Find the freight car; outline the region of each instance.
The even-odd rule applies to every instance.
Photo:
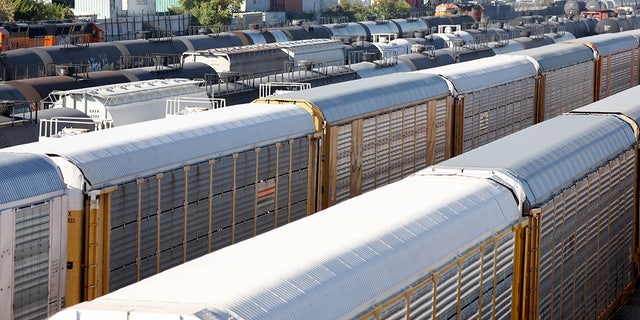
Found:
[[[216,104],[214,100],[210,100],[205,87],[205,80],[172,79],[158,79],[70,90],[53,92],[50,96],[53,110],[60,108],[78,110],[87,115],[102,128],[125,125],[153,119],[165,118],[166,113],[166,103],[168,99],[180,98],[194,100],[210,101],[209,109],[225,106]]]
[[[65,43],[69,43],[78,44],[82,43],[105,42],[105,28],[100,24],[95,22],[87,21],[64,22],[60,21],[50,21],[52,22],[30,23],[8,23],[0,24],[0,52],[8,51],[23,48],[61,45]]]
[[[207,77],[209,84],[215,84],[208,93],[227,100],[227,104],[247,103],[259,97],[258,93],[261,86],[273,81],[282,82],[304,82],[316,86],[391,73],[412,71],[450,64],[493,55],[497,52],[505,52],[505,48],[499,43],[493,46],[486,46],[482,44],[423,51],[430,41],[423,39],[398,39],[389,41],[389,45],[422,52],[395,57],[388,57],[387,53],[381,54],[377,48],[369,43],[357,42],[343,47],[344,53],[337,47],[334,40],[304,40],[312,45],[297,48],[285,45],[282,49],[276,44],[269,46],[269,52],[286,50],[288,58],[280,60],[281,68],[288,66],[292,71],[264,77],[236,72],[224,72],[217,74],[210,61],[193,63],[161,63],[171,57],[155,57],[155,67],[137,68],[115,71],[102,71],[83,73],[78,66],[60,66],[62,76],[7,81],[0,85],[0,97],[9,100],[31,102],[36,109],[49,107],[53,96],[48,96],[53,90],[64,91],[132,81],[172,78],[182,78],[191,79]],[[318,47],[314,44],[320,41],[320,45],[333,44],[333,56],[321,58],[327,60],[353,58],[350,50],[356,50],[370,61],[349,64],[344,66],[334,66],[316,61]],[[259,55],[250,50],[252,46],[243,46],[230,51],[220,51],[225,61],[230,65],[248,60],[242,56],[247,55],[256,61],[255,64],[269,63],[273,65],[273,55]],[[547,37],[557,40],[569,38],[569,33],[563,35],[551,34]],[[290,63],[294,56],[309,64]],[[548,43],[539,39],[535,39],[527,43]],[[510,41],[526,42],[525,39],[516,38]],[[521,50],[526,46],[519,45],[516,49]],[[430,37],[438,37],[437,33]]]
[[[237,58],[246,62],[248,56],[261,62],[268,58],[274,63],[273,67],[277,67],[278,59],[268,52],[275,51],[284,54],[286,61],[279,61],[281,68],[286,67],[289,60],[302,59],[287,73],[280,74],[280,81],[287,83],[305,82],[317,86],[351,80],[355,78],[365,78],[388,73],[411,70],[408,66],[392,65],[389,58],[382,57],[383,67],[375,63],[361,63],[342,67],[342,60],[335,63],[334,59],[342,59],[341,45],[334,41],[321,39],[322,40],[309,40],[304,43],[284,43],[266,47],[264,51],[249,51],[244,47],[235,50],[207,51],[204,56],[199,55],[194,58],[223,70],[227,70],[229,66],[220,64],[231,63]],[[145,86],[143,81],[139,86],[133,84],[65,91],[60,90],[51,94],[49,100],[55,101],[51,106],[73,108],[87,112],[92,110],[91,117],[98,122],[110,121],[115,126],[165,117],[164,99],[174,97],[187,97],[187,92],[175,86],[162,87],[156,84],[153,89],[162,91],[162,94],[146,92],[149,98],[144,101],[144,107],[139,103],[131,104],[124,96],[134,94],[137,98],[141,93],[130,93],[128,88],[140,88]],[[213,81],[206,86],[194,87],[189,92],[191,97],[209,98],[216,97],[209,108],[218,108],[223,106],[221,99],[231,99],[234,104],[249,102],[258,97],[257,93],[261,86],[278,80],[278,75],[270,76],[245,81],[238,79],[232,80],[228,73],[223,81]],[[446,65],[448,61],[461,62],[494,55],[489,47],[461,48],[440,49],[452,57],[437,61],[427,66]],[[108,87],[114,92],[119,91],[118,99],[99,97],[105,93],[98,93]],[[334,48],[326,51],[325,57],[317,57],[319,48]],[[300,66],[300,62],[308,62],[315,66],[313,70]],[[231,95],[223,94],[222,88],[231,88]],[[230,80],[241,85],[240,89],[235,86],[229,86]],[[112,114],[116,109],[119,115],[119,121],[115,119]],[[210,61],[219,57],[223,63]],[[99,110],[94,108],[100,104]],[[266,61],[262,64],[272,64]],[[238,101],[241,97],[245,101]],[[247,90],[251,86],[252,91]],[[411,60],[416,61],[415,57]]]
[[[186,263],[92,301],[63,310],[51,319],[101,319],[106,314],[115,319],[152,319],[157,317],[223,319],[533,319],[607,319],[637,282],[638,244],[638,156],[640,121],[640,106],[636,98],[640,91],[637,87],[526,129],[414,174],[403,180],[341,203],[304,219]]]
[[[38,141],[42,134],[40,124],[43,121],[52,121],[57,123],[57,127],[61,129],[66,128],[82,129],[84,131],[92,131],[98,129],[88,115],[81,111],[68,108],[56,108],[54,109],[48,109],[31,112],[13,114],[9,115],[0,113],[0,148]]]
[[[437,34],[430,35],[431,40],[425,39],[398,39],[389,41],[389,45],[373,43],[379,47],[378,52],[370,51],[364,55],[366,61],[348,64],[341,67],[323,65],[315,66],[308,70],[298,69],[293,71],[264,77],[252,78],[248,75],[240,75],[240,80],[221,79],[213,88],[214,96],[227,100],[227,105],[246,103],[263,96],[259,92],[260,88],[272,82],[295,83],[309,83],[313,87],[357,79],[368,78],[391,73],[415,71],[488,57],[496,54],[513,52],[557,42],[576,39],[568,33],[561,33],[546,34],[541,38],[520,37],[503,41],[484,43],[457,43],[457,46],[450,48],[444,46],[436,50],[432,43],[441,43],[435,39],[443,39]],[[389,51],[385,51],[385,47],[402,47],[406,50],[410,50],[410,54],[389,55]]]
[[[57,66],[74,64],[88,66],[90,71],[113,70],[121,69],[120,65],[123,57],[155,55],[163,55],[167,56],[178,55],[188,50],[239,46],[243,45],[241,39],[233,34],[218,34],[216,35],[199,35],[179,37],[171,37],[147,40],[143,39],[96,43],[86,46],[70,45],[46,47],[37,47],[6,52],[0,59],[1,79],[6,81],[55,75]]]
[[[369,22],[335,23],[305,27],[288,26],[281,29],[249,30],[186,36],[161,36],[144,39],[117,41],[105,43],[93,43],[89,46],[85,45],[68,44],[60,46],[27,48],[7,52],[0,57],[0,76],[2,80],[13,80],[51,75],[57,65],[73,63],[89,65],[94,71],[119,68],[121,57],[138,56],[149,54],[179,55],[188,50],[203,50],[237,46],[309,39],[338,39],[350,42],[358,40],[370,42],[376,34],[394,34],[398,37],[422,37],[426,34],[435,32],[441,24],[466,26],[464,22],[444,17],[447,21],[432,21],[432,19],[394,19]],[[533,23],[525,23],[521,26],[509,26],[505,27],[513,34],[509,37],[518,37],[513,30],[522,31],[532,27],[543,28],[545,33],[553,30],[564,29],[578,37],[594,35],[596,20],[590,19],[576,20],[565,20],[558,22],[550,21],[540,25]]]
[[[315,65],[323,65],[327,64],[341,66],[345,64],[346,52],[345,46],[339,40],[319,39],[282,42],[271,44],[201,50],[190,50],[183,53],[182,58],[184,62],[201,62],[209,65],[218,72],[235,72],[241,74],[258,74],[267,75],[281,72],[288,70],[293,70],[293,67],[307,63]]]
[[[595,90],[592,79],[596,76],[593,48],[581,44],[562,44],[545,56],[537,52],[515,56],[501,55],[467,63],[467,73],[452,69],[436,73],[423,71],[394,74],[337,85],[316,88],[257,101],[253,103],[194,114],[150,121],[94,132],[2,149],[1,153],[32,153],[49,155],[60,168],[68,188],[68,231],[65,298],[68,305],[95,298],[184,262],[311,214],[348,198],[402,179],[428,166],[550,118],[556,109],[537,97],[552,95],[543,79],[557,79],[563,71],[568,79],[552,88],[561,92],[583,92],[584,88]],[[570,75],[581,69],[590,64],[593,74],[570,81]],[[592,60],[567,59],[584,55],[589,50]],[[573,100],[574,96],[564,96],[558,105]],[[615,50],[637,52],[637,46]],[[629,69],[611,73],[629,75]],[[11,319],[14,310],[8,310],[6,317]]]
[[[177,78],[192,79],[201,79],[208,73],[213,80],[217,74],[212,67],[203,63],[196,62],[192,63],[183,63],[136,68],[113,71],[82,72],[82,70],[73,70],[74,66],[65,66],[65,75],[6,81],[0,83],[0,96],[3,100],[24,101],[34,104],[34,109],[42,109],[47,108],[50,101],[46,101],[50,94],[55,91],[62,91],[100,86],[144,80]]]

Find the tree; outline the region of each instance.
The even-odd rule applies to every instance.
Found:
[[[367,20],[366,17],[368,13],[368,9],[363,5],[359,2],[352,2],[348,0],[340,0],[336,6],[332,8],[325,9],[321,12],[322,16],[327,17],[347,17],[349,21],[362,21]]]
[[[372,12],[370,13],[376,14],[380,18],[384,18],[386,19],[398,17],[402,15],[407,15],[411,11],[411,7],[408,3],[403,0],[376,0],[371,6]]]
[[[323,10],[322,15],[326,17],[348,17],[350,21],[361,21],[368,20],[368,16],[376,16],[377,18],[388,19],[407,15],[411,10],[411,6],[403,0],[374,0],[373,4],[369,6],[365,6],[358,2],[352,2],[348,0],[340,0],[337,6],[333,8]]]
[[[0,0],[0,21],[11,22],[15,21],[14,20],[14,7],[10,0]]]
[[[74,16],[70,8],[59,4],[44,3],[36,0],[0,0],[0,20],[9,22],[16,21],[28,21],[49,20],[70,19]]]
[[[195,17],[201,25],[209,26],[216,25],[226,25],[230,24],[233,14],[239,12],[243,0],[179,0],[180,5],[185,11]]]

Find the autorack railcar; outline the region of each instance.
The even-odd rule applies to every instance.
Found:
[[[454,107],[457,100],[462,100],[455,88],[464,93],[465,106],[471,106],[474,96],[491,96],[492,87],[505,92],[503,110],[470,110],[470,124],[479,126],[467,133],[482,136],[477,145],[485,144],[509,132],[507,120],[524,127],[531,117],[511,117],[520,105],[522,114],[539,115],[536,104],[528,112],[520,95],[514,95],[505,88],[514,85],[500,80],[511,76],[516,84],[523,87],[525,102],[532,100],[530,92],[540,92],[539,82],[526,80],[539,75],[542,69],[533,67],[536,54],[517,56],[497,56],[473,63],[476,69],[465,79],[463,73],[399,73],[378,78],[396,87],[388,100],[374,98],[370,87],[340,85],[343,89],[327,86],[283,95],[279,102],[275,97],[248,105],[128,125],[102,132],[96,132],[4,149],[2,153],[27,153],[48,154],[61,168],[70,194],[69,213],[74,222],[69,224],[67,299],[70,304],[97,297],[199,256],[311,214],[329,205],[330,184],[350,195],[335,201],[348,199],[353,190],[392,183],[428,165],[427,160],[435,150],[441,154],[455,155],[456,133],[464,123],[458,123],[464,108]],[[512,71],[489,79],[477,75],[515,67],[521,62],[529,72],[523,77]],[[326,95],[312,103],[293,103],[286,96],[308,92],[310,97],[320,97],[321,88]],[[576,90],[582,85],[594,89],[593,81],[560,83]],[[366,94],[370,95],[367,106],[356,104]],[[578,47],[591,48],[581,44],[555,44],[569,48]],[[401,86],[403,79],[408,84],[415,80],[426,85]],[[326,99],[334,92],[343,92],[338,99]],[[346,100],[353,105],[349,108],[340,108]],[[595,74],[595,58],[592,51],[592,66]],[[512,61],[503,67],[497,61]],[[376,150],[380,150],[381,157],[375,158]],[[524,89],[530,81],[533,88]],[[275,102],[290,106],[274,106]],[[377,160],[382,165],[372,166]]]
[[[115,317],[155,317],[159,316],[244,319],[419,319],[458,318],[507,319],[584,318],[607,319],[636,284],[638,256],[638,155],[640,124],[639,88],[635,87],[535,125],[420,171],[404,179],[340,203],[304,219],[194,260],[94,300],[71,307],[55,315],[52,319],[97,319],[106,312]]]

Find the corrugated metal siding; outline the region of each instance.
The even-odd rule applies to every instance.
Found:
[[[383,113],[363,119],[362,131],[354,132],[351,123],[339,126],[337,140],[336,201],[340,202],[356,195],[396,181],[430,165],[432,161],[441,161],[445,159],[447,130],[446,126],[447,108],[447,99],[441,99],[407,106],[400,109]],[[428,137],[428,123],[433,123],[436,127],[432,131],[436,133],[436,137]],[[353,179],[360,179],[361,190],[352,190]],[[357,136],[362,136],[361,145],[355,145],[351,142]],[[431,114],[436,119],[429,119],[429,104],[435,109]]]
[[[635,49],[615,52],[605,55],[601,55],[601,79],[600,98],[604,98],[611,95],[618,93],[631,87],[638,85],[638,68],[633,66],[638,66],[638,48],[636,43]]]
[[[57,196],[61,195],[65,193],[65,185],[62,179],[60,172],[54,164],[44,156],[29,154],[21,154],[3,153],[0,159],[0,190],[0,210],[17,206],[21,206],[28,205],[23,200],[35,197],[40,201]]]
[[[337,144],[336,181],[336,202],[341,202],[349,198],[350,198],[351,174],[351,166],[352,150],[351,139],[353,134],[351,128],[351,123],[337,127],[337,135],[338,133]]]
[[[84,0],[75,0],[75,10],[81,13],[87,13],[96,14],[98,18],[111,18],[115,13],[115,8],[111,8],[111,3],[116,3],[113,1],[106,1]],[[118,7],[122,8],[121,1]]]
[[[189,170],[179,168],[163,174],[159,179],[155,176],[143,178],[140,185],[133,181],[119,186],[111,195],[110,268],[109,289],[112,291],[182,263],[197,257],[213,251],[254,236],[254,226],[259,234],[306,216],[308,160],[308,140],[304,137],[289,142],[285,140],[278,148],[273,144],[261,148],[259,152],[252,150],[239,153],[234,162],[233,155],[216,159],[212,166],[208,161],[190,165]],[[276,208],[276,193],[269,194],[269,187],[275,186],[276,168],[278,172],[277,203]],[[138,200],[142,210],[138,221]],[[209,198],[211,194],[211,215],[209,211]],[[263,197],[255,192],[266,191]],[[258,177],[255,176],[257,156]],[[235,208],[232,200],[235,189]],[[211,219],[211,235],[209,228],[209,219]],[[184,248],[185,232],[187,244]],[[256,178],[259,182],[256,188]]]
[[[79,310],[90,308],[98,312],[107,308],[128,316],[152,318],[161,312],[163,316],[212,315],[232,314],[245,319],[328,319],[364,317],[378,307],[390,306],[389,311],[380,311],[395,318],[406,312],[419,315],[431,312],[433,294],[451,293],[454,298],[439,296],[436,301],[453,301],[452,305],[440,305],[438,310],[457,310],[458,306],[471,313],[479,299],[492,302],[483,305],[483,310],[494,301],[497,306],[496,318],[508,317],[512,291],[510,269],[513,265],[514,231],[521,215],[510,191],[499,184],[487,179],[432,175],[426,172],[398,182],[393,188],[380,188],[292,224],[238,244],[231,250],[221,250],[182,265],[177,269],[161,273],[155,277],[70,309]],[[452,281],[453,289],[446,290],[442,285],[454,278],[469,279],[468,283],[460,283],[460,288],[472,288],[473,294],[459,297],[458,282]],[[482,282],[477,267],[480,260],[484,262]],[[413,305],[411,310],[402,310],[402,302]],[[91,312],[80,311],[81,317],[92,317]],[[353,228],[364,221],[368,223],[366,228]],[[436,287],[432,285],[434,277],[438,278]],[[180,290],[191,287],[201,290]],[[202,289],[208,293],[203,299]]]
[[[464,95],[464,137],[462,143],[462,152],[468,151],[535,124],[534,111],[535,99],[534,80],[533,76],[488,88],[469,92]]]
[[[549,119],[582,106],[586,105],[594,101],[593,96],[594,89],[593,86],[593,77],[595,65],[592,61],[588,61],[581,63],[572,65],[558,69],[552,70],[546,72],[546,86],[544,106],[544,120]]]
[[[377,308],[380,314],[377,319],[373,314],[360,318],[365,320],[386,319],[405,319],[408,310],[411,319],[428,319],[433,317],[434,305],[435,300],[435,309],[436,319],[506,319],[511,318],[514,263],[513,259],[515,244],[515,233],[511,231],[499,235],[494,239],[478,245],[473,251],[449,265],[439,270],[435,270],[434,275],[414,286],[409,290],[410,304],[404,294],[396,297],[392,303]]]
[[[15,280],[13,307],[14,307],[14,319],[43,319],[48,317],[49,297],[49,253],[50,205],[48,202],[16,210],[15,215],[15,252],[14,256],[15,262],[14,266]]]
[[[633,241],[635,179],[634,178],[634,150],[629,150],[552,199],[542,205],[539,293],[539,318],[594,318],[603,313],[608,305],[623,294],[625,288],[631,284]]]

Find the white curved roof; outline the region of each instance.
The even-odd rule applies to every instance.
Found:
[[[2,149],[5,152],[32,152],[59,155],[77,166],[83,173],[89,189],[100,189],[178,167],[264,145],[314,133],[314,124],[309,113],[295,105],[278,105],[244,104],[176,117],[155,120],[59,139],[49,140]]]
[[[396,73],[401,72],[408,72],[412,71],[410,67],[402,61],[398,61],[398,63],[394,65],[380,68],[378,64],[372,62],[368,62],[363,62],[358,63],[354,64],[351,64],[351,70],[357,73],[360,78],[367,78]]]
[[[384,299],[401,291],[419,279],[430,275],[430,271],[448,263],[483,240],[516,223],[521,215],[510,192],[499,184],[487,179],[454,176],[444,177],[422,172],[404,180],[369,192],[306,218],[186,263],[94,300],[71,307],[52,319],[93,320],[110,310],[109,319],[169,319],[195,319],[194,315],[209,319],[344,319],[356,317]]]
[[[268,42],[267,41],[264,37],[264,36],[260,31],[256,30],[242,30],[242,34],[243,32],[247,37],[251,39],[253,44],[265,44]]]
[[[168,79],[157,79],[105,85],[93,87],[67,90],[65,91],[56,91],[51,94],[60,98],[67,96],[77,96],[81,99],[85,100],[89,97],[101,102],[106,106],[116,106],[122,104],[148,100],[152,98],[161,98],[171,95],[193,93],[199,92],[204,90],[198,88],[205,82],[201,80],[194,80],[178,78],[172,78]]]
[[[524,50],[524,46],[519,42],[518,42],[511,39],[506,42],[506,44],[500,44],[496,42],[491,42],[487,45],[494,51],[495,54],[502,54],[514,52]]]
[[[572,42],[593,44],[600,55],[605,55],[621,51],[626,51],[638,47],[638,41],[631,33],[623,32],[617,33],[609,33],[596,35],[578,39]]]
[[[571,43],[569,42],[562,45],[550,45],[534,48],[512,53],[513,55],[520,56],[525,56],[535,60],[539,67],[541,72],[546,72],[594,60],[594,53],[591,48],[587,47],[586,45]]]
[[[464,153],[434,166],[437,169],[446,168],[467,169],[485,169],[503,172],[516,178],[524,190],[528,202],[535,207],[544,203],[593,171],[602,166],[621,154],[633,148],[636,143],[632,127],[617,117],[608,116],[565,114],[532,126],[480,147]]]
[[[637,100],[640,95],[640,86],[636,86],[613,95],[612,95],[583,107],[572,110],[571,113],[583,113],[606,114],[619,114],[624,115],[630,118],[640,125],[640,101]]]
[[[60,171],[52,161],[43,156],[28,154],[3,154],[0,158],[0,211],[18,206],[20,207],[29,205],[35,202],[39,202],[65,193],[65,186]]]
[[[495,86],[516,81],[522,79],[537,76],[537,71],[535,65],[530,61],[523,57],[516,57],[499,55],[466,62],[448,65],[440,67],[417,71],[415,73],[428,73],[441,75],[452,83],[458,93],[463,93],[471,91]]]
[[[344,83],[331,84],[306,90],[287,93],[273,97],[274,100],[297,100],[310,101],[321,110],[326,122],[332,123],[396,106],[438,96],[450,94],[445,80],[435,75],[410,72],[383,75],[375,77],[354,80]]]

